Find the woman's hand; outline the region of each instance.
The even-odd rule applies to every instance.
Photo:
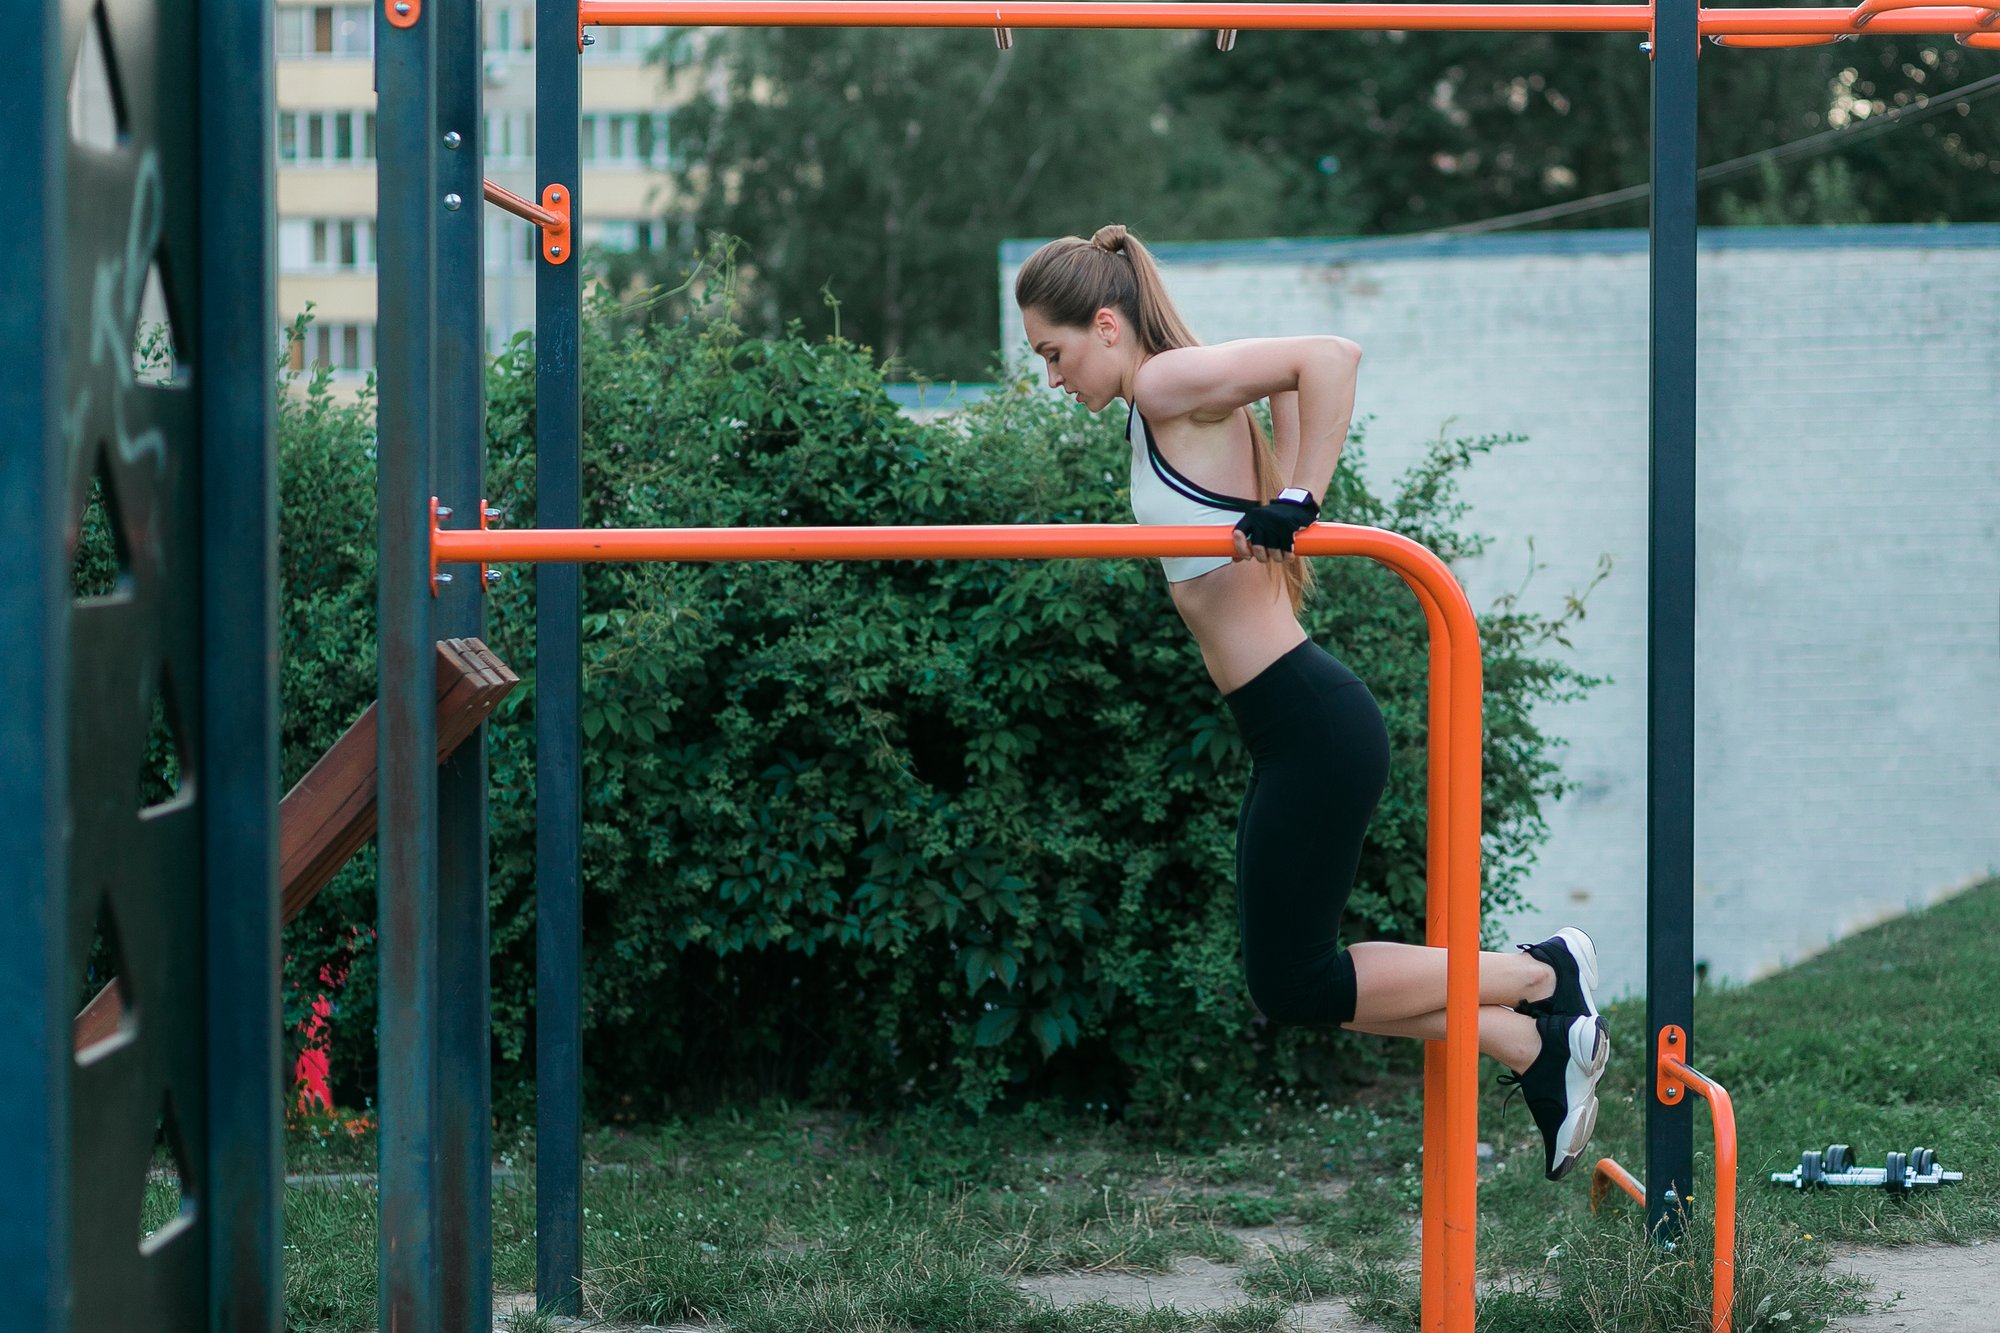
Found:
[[[1294,538],[1298,532],[1312,525],[1319,517],[1319,506],[1308,491],[1298,488],[1287,488],[1273,501],[1245,513],[1234,529],[1233,538],[1237,560],[1254,558],[1259,561],[1285,563],[1293,558]]]

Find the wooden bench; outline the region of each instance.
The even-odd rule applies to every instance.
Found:
[[[374,836],[377,826],[378,737],[376,704],[372,704],[283,798],[279,807],[279,878],[283,921],[289,923],[310,903],[348,859]],[[482,724],[493,709],[518,683],[518,677],[477,638],[439,640],[437,647],[437,757],[440,764]],[[78,1015],[73,1024],[73,1049],[79,1053],[117,1035],[125,1017],[121,986],[114,977]]]

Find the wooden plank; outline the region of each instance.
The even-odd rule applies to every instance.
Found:
[[[280,886],[283,920],[288,923],[308,905],[352,855],[374,836],[377,825],[377,707],[373,702],[280,802]],[[440,764],[478,729],[501,699],[513,690],[520,680],[479,638],[445,639],[437,644],[438,760]],[[116,1034],[123,1019],[120,988],[115,978],[78,1015],[73,1026],[73,1050],[81,1051]]]

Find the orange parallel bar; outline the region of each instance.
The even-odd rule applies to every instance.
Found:
[[[1659,1058],[1660,1072],[1681,1081],[1707,1101],[1711,1110],[1716,1159],[1716,1185],[1714,1209],[1715,1241],[1712,1284],[1712,1333],[1730,1333],[1733,1295],[1737,1151],[1733,1104],[1727,1091],[1677,1057],[1663,1052]]]
[[[1590,1194],[1590,1207],[1594,1213],[1611,1187],[1616,1186],[1642,1206],[1645,1202],[1644,1188],[1636,1178],[1612,1158],[1600,1158],[1594,1168]]]
[[[1476,621],[1456,578],[1434,553],[1398,533],[1351,525],[1317,524],[1296,536],[1299,553],[1314,556],[1367,556],[1392,568],[1416,591],[1432,630],[1430,835],[1431,912],[1428,940],[1447,947],[1447,1032],[1440,1061],[1427,1064],[1425,1333],[1473,1333],[1476,1220],[1477,1052],[1483,674]],[[593,530],[445,530],[433,517],[432,570],[445,563],[784,560],[1128,558],[1231,553],[1231,530],[1214,526],[1040,525],[940,527]]]
[[[1429,691],[1427,721],[1426,945],[1441,948],[1448,947],[1448,925],[1455,887],[1450,878],[1449,738],[1453,731],[1450,686],[1451,659],[1449,629],[1440,606],[1420,583],[1406,579],[1424,610],[1429,630]],[[1445,1048],[1441,1042],[1425,1043],[1424,1070],[1421,1257],[1420,1266],[1420,1333],[1444,1333],[1446,1322],[1444,1269],[1445,1143]]]
[[[973,0],[579,0],[581,23],[605,26],[799,26],[1123,29],[1548,31],[1648,32],[1652,25],[1652,8],[1642,5],[1162,3],[1157,2],[1032,0],[983,4]]]
[[[560,215],[510,191],[486,179],[483,183],[483,192],[485,200],[498,206],[504,210],[544,228],[563,226],[565,221]]]
[[[1988,6],[1932,4],[1925,5],[1912,4],[1889,10],[1869,10],[1865,5],[1848,8],[1703,8],[1699,22],[1704,36],[1755,35],[1855,34],[1872,35],[1945,35],[1980,31]]]
[[[1094,2],[1035,0],[981,4],[974,0],[579,0],[581,26],[775,26],[1142,29],[1652,32],[1651,5],[1525,4],[1330,4]],[[1855,8],[1703,9],[1699,22],[1702,35],[1844,34],[1856,31]],[[1886,34],[1954,34],[1980,31],[1982,6],[1931,5],[1875,14],[1863,20],[1866,32]]]

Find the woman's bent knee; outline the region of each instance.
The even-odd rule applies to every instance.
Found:
[[[1357,1005],[1355,971],[1351,956],[1343,949],[1326,965],[1276,972],[1268,968],[1252,970],[1247,978],[1250,995],[1258,1010],[1273,1022],[1305,1026],[1340,1026],[1353,1020]]]

